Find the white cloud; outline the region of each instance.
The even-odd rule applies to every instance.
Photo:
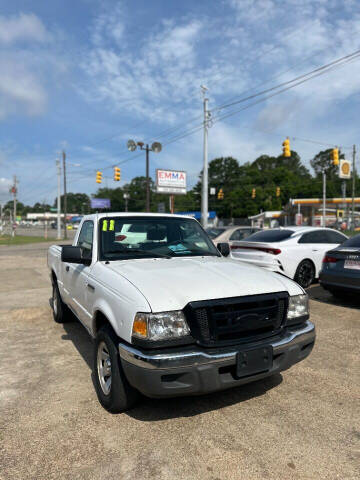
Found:
[[[23,64],[17,62],[12,58],[0,56],[0,64],[2,73],[0,76],[0,121],[9,115],[18,113],[21,111],[26,115],[32,116],[42,114],[45,110],[47,99],[47,95],[37,76],[33,73]]]
[[[38,116],[46,112],[48,100],[48,90],[54,86],[58,86],[58,82],[67,72],[67,65],[57,42],[52,42],[54,35],[50,35],[43,23],[34,13],[25,14],[21,13],[13,16],[0,16],[0,46],[2,46],[0,53],[0,121],[12,115]]]
[[[349,36],[349,31],[360,31],[359,8],[355,9],[351,18],[333,16],[333,9],[342,5],[338,0],[287,0],[280,4],[273,0],[224,0],[224,15],[220,18],[206,16],[171,18],[163,19],[150,30],[146,29],[143,36],[138,35],[134,46],[130,44],[132,26],[126,19],[130,12],[124,13],[123,7],[102,14],[95,22],[93,46],[83,66],[90,82],[85,92],[87,100],[101,102],[115,112],[150,119],[163,124],[180,122],[201,108],[199,87],[202,82],[210,87],[210,105],[221,103],[224,98],[252,91],[262,84],[273,84],[296,76],[356,48],[356,36]],[[324,88],[319,94],[319,102],[331,101],[337,94],[345,98],[358,88],[355,81],[329,82],[317,82]],[[305,85],[286,95],[292,105],[294,95],[303,98],[308,91]],[[114,31],[120,31],[122,42],[110,41]],[[310,103],[316,113],[318,100],[312,94]],[[277,119],[274,111],[273,120],[281,124],[280,105],[277,109]],[[273,118],[267,112],[262,121]]]
[[[50,36],[42,22],[37,16],[31,13],[29,14],[20,13],[17,15],[5,17],[6,16],[0,16],[0,44],[9,45],[19,41],[29,41],[44,42],[49,40]]]
[[[12,185],[12,181],[9,179],[4,178],[0,178],[0,203],[3,204],[10,200],[11,196],[9,192],[10,188]]]
[[[92,39],[93,43],[99,47],[104,46],[109,42],[114,41],[118,44],[124,41],[124,35],[123,10],[121,5],[117,4],[116,6],[111,8],[111,10],[105,11],[98,16],[95,21],[93,26],[92,33]]]

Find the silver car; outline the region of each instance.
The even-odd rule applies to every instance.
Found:
[[[206,230],[215,245],[222,243],[229,243],[230,248],[231,250],[232,242],[246,239],[250,235],[261,230],[261,228],[245,226],[234,226],[230,227],[210,227]]]

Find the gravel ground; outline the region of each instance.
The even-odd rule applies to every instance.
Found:
[[[46,265],[46,244],[20,247],[0,247],[0,479],[38,480],[63,479],[122,479],[205,479],[209,480],[306,479],[360,479],[360,363],[359,358],[360,304],[353,301],[345,303],[336,302],[317,285],[310,289],[312,318],[317,328],[317,342],[309,358],[281,375],[232,390],[200,397],[165,400],[144,399],[141,404],[128,413],[113,416],[103,410],[96,398],[91,377],[92,341],[80,324],[76,322],[61,326],[53,322],[49,305],[50,287]]]

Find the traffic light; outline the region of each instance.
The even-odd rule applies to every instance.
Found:
[[[102,184],[102,172],[98,171],[97,170],[96,177],[96,183],[100,184],[101,182]]]
[[[222,188],[220,188],[219,193],[218,191],[217,197],[220,201],[221,200],[224,198],[224,194]]]
[[[280,197],[281,191],[280,187],[277,187],[276,190],[276,197]]]
[[[114,181],[120,181],[121,177],[121,171],[119,167],[114,167]]]
[[[339,164],[339,150],[338,148],[334,148],[332,151],[332,155],[333,165],[338,166]]]
[[[256,197],[256,190],[254,187],[252,190],[252,198],[255,199]]]
[[[286,138],[282,144],[283,146],[283,156],[286,157],[291,157],[290,142],[289,138]]]

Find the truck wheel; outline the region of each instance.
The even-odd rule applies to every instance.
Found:
[[[94,366],[93,370],[95,387],[98,398],[102,406],[111,413],[119,413],[127,410],[135,404],[139,396],[139,392],[132,387],[128,382],[123,371],[118,350],[118,339],[112,328],[108,325],[101,327],[96,337],[94,344]]]
[[[52,288],[53,286],[52,295],[52,302],[53,318],[56,323],[65,323],[70,321],[73,319],[71,313],[66,305],[62,300],[59,291],[57,283],[53,281]]]
[[[310,287],[310,286],[313,282],[315,278],[315,269],[313,263],[309,260],[303,260],[299,265],[297,268],[294,279],[299,285],[305,289],[306,288]]]

